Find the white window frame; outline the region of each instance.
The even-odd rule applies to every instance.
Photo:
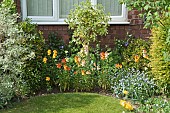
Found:
[[[63,21],[66,19],[62,18],[59,18],[59,0],[53,0],[53,16],[27,16],[27,0],[21,0],[22,17],[23,20],[27,18],[31,18],[32,19],[32,23],[35,23],[39,25],[51,25],[60,24],[58,25],[64,24],[68,24]],[[128,12],[126,7],[123,3],[122,5],[122,15],[118,16],[111,16],[111,22],[110,20],[109,24],[129,24],[127,17]],[[91,0],[92,4],[92,5],[96,5],[97,4],[97,0]]]

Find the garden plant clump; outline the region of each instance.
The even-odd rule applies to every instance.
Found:
[[[111,49],[106,46],[106,48],[101,48],[99,43],[96,37],[100,35],[107,35],[108,22],[110,19],[109,14],[105,14],[101,5],[93,6],[89,0],[83,2],[72,10],[66,21],[69,25],[69,27],[73,32],[72,36],[68,45],[64,44],[64,41],[58,36],[56,32],[51,33],[45,43],[41,32],[36,30],[36,25],[32,24],[30,20],[26,20],[22,22],[16,22],[19,17],[15,10],[15,6],[13,0],[3,0],[0,6],[0,76],[0,108],[8,107],[12,100],[22,98],[33,95],[40,90],[45,90],[47,94],[53,92],[56,88],[58,92],[75,91],[75,92],[84,91],[93,91],[97,89],[110,93],[120,99],[120,104],[129,111],[146,112],[157,112],[155,111],[165,112],[169,111],[169,104],[166,98],[157,98],[154,96],[161,96],[161,93],[168,95],[169,87],[169,41],[169,31],[169,20],[168,13],[165,13],[164,18],[157,20],[154,19],[152,22],[162,22],[155,25],[159,27],[153,27],[151,40],[146,41],[142,39],[134,37],[131,35],[127,35],[124,40],[115,40],[115,47]],[[145,5],[145,10],[150,10],[149,6]],[[96,46],[90,46],[91,42],[95,42]],[[167,5],[165,0],[162,5]],[[138,103],[137,107],[132,104]],[[131,6],[132,4],[127,4],[127,6]],[[157,13],[153,14],[158,17]],[[137,5],[139,1],[133,4],[136,4]],[[129,0],[124,0],[125,2]]]
[[[122,69],[115,73],[112,79],[113,83],[112,84],[111,90],[112,89],[114,94],[118,97],[120,98],[124,96],[123,95],[122,91],[126,90],[126,91],[130,92],[128,94],[128,98],[135,101],[139,101],[143,103],[150,97],[151,97],[156,93],[157,87],[153,80],[149,78],[148,74],[144,72],[141,72],[141,71],[129,68],[128,70],[124,69]]]

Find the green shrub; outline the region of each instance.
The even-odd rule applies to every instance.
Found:
[[[3,1],[0,7],[0,52],[0,105],[1,107],[6,106],[10,103],[11,99],[15,97],[15,98],[24,97],[28,95],[31,91],[32,89],[33,91],[38,88],[39,88],[40,84],[42,83],[40,79],[41,77],[41,67],[42,67],[39,61],[41,60],[42,52],[43,48],[44,40],[40,32],[37,32],[36,27],[35,25],[31,24],[29,20],[27,20],[24,22],[17,22],[17,21],[19,17],[17,13],[15,13],[15,5],[13,0],[3,0]]]
[[[152,73],[155,80],[157,80],[157,84],[164,89],[165,93],[168,93],[170,90],[170,61],[168,60],[170,57],[170,50],[169,37],[170,21],[170,17],[166,17],[168,18],[164,18],[162,21],[163,24],[160,24],[159,27],[154,27],[152,30],[152,35],[151,37],[152,43],[150,51],[151,56],[151,60],[150,64],[152,68]]]
[[[155,94],[157,86],[156,85],[152,79],[150,79],[147,73],[136,70],[132,68],[127,69],[129,70],[124,69],[120,69],[115,73],[114,74],[112,80],[112,84],[111,89],[113,92],[113,94],[120,98],[123,97],[123,91],[128,91],[128,98],[132,99],[133,100],[143,102]]]
[[[17,13],[14,13],[14,5],[15,7],[13,0],[3,0],[0,7],[0,40],[1,38],[0,47],[0,73],[1,71],[0,80],[0,90],[3,92],[0,92],[0,107],[8,105],[12,97],[17,96],[24,96],[27,92],[27,84],[25,84],[25,81],[22,81],[22,76],[24,73],[24,69],[26,66],[25,61],[32,59],[35,56],[34,51],[31,50],[31,45],[27,44],[26,46],[25,42],[32,39],[29,35],[25,35],[23,31],[18,27],[17,21],[18,17]]]
[[[31,50],[34,51],[35,55],[36,56],[32,59],[25,62],[26,63],[26,67],[24,69],[24,74],[22,76],[22,80],[26,82],[27,86],[29,89],[29,93],[33,94],[34,93],[44,87],[45,85],[42,81],[43,77],[42,76],[42,60],[41,60],[44,54],[45,45],[45,41],[43,35],[42,37],[42,32],[37,30],[37,25],[30,23],[32,22],[28,19],[25,20],[21,22],[17,24],[19,24],[19,29],[23,30],[23,34],[27,36],[28,36],[32,37],[30,38],[27,37],[27,40],[25,42],[26,45],[31,45]]]

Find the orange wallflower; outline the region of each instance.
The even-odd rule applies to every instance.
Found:
[[[81,70],[82,75],[85,75],[85,70]]]
[[[100,55],[100,57],[103,61],[105,58],[105,52],[101,52]]]
[[[47,52],[48,55],[51,55],[51,51],[50,48]]]
[[[120,63],[114,65],[116,66],[114,67],[118,68],[122,68],[122,64],[118,64]]]
[[[64,70],[69,71],[71,68],[66,65],[64,65]]]
[[[47,58],[45,56],[43,59],[44,64],[45,63],[47,63]]]
[[[63,58],[61,62],[65,64],[66,62],[66,58]]]
[[[75,74],[77,74],[76,70],[74,73]]]
[[[56,68],[61,68],[63,66],[61,65],[63,64],[59,63],[55,65],[58,67]]]
[[[135,62],[138,62],[140,58],[138,55],[136,55],[134,56]]]
[[[46,77],[46,81],[50,81],[50,77]]]

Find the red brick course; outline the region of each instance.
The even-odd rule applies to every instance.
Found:
[[[150,36],[150,30],[148,29],[144,29],[143,26],[143,20],[139,18],[139,12],[136,10],[131,10],[133,11],[128,11],[128,22],[130,22],[130,24],[120,25],[111,24],[108,29],[108,34],[106,36],[100,37],[101,42],[103,45],[108,44],[109,46],[113,46],[113,42],[115,38],[120,39],[124,39],[127,35],[127,31],[130,35],[131,34],[136,37],[140,37],[146,39]],[[57,32],[59,36],[63,37],[64,40],[67,44],[69,40],[68,25],[40,25],[39,24],[38,29],[42,31],[45,38],[47,38],[49,33],[52,32]],[[17,10],[20,14],[21,10],[20,5],[20,0],[15,0],[15,1],[17,5]]]

